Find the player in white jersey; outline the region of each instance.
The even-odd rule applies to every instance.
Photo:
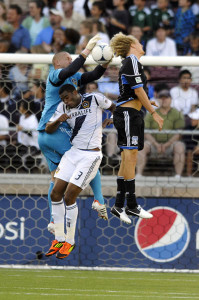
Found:
[[[75,87],[69,84],[65,84],[59,89],[59,94],[62,101],[58,106],[54,114],[46,126],[46,131],[50,133],[54,132],[62,122],[66,121],[72,129],[72,133],[71,140],[72,148],[64,154],[55,173],[55,184],[51,194],[52,204],[52,211],[55,227],[55,239],[45,256],[50,256],[56,253],[56,257],[61,259],[68,256],[75,246],[75,232],[78,212],[78,208],[76,203],[76,199],[80,192],[87,187],[90,182],[95,176],[101,162],[102,156],[101,148],[102,140],[102,113],[103,109],[107,109],[113,112],[115,108],[115,104],[110,100],[101,94],[96,93],[81,95],[76,91]],[[64,224],[65,207],[62,199],[63,195],[66,203],[66,225],[67,233],[65,237]]]

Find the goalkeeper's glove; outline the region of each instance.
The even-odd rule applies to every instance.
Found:
[[[95,46],[97,43],[101,38],[98,33],[97,35],[96,35],[92,38],[90,39],[85,48],[86,49],[90,51],[92,51],[92,50]]]

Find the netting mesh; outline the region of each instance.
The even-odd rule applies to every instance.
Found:
[[[0,144],[0,172],[5,173],[46,173],[48,170],[45,160],[38,147],[36,130],[45,101],[45,81],[47,77],[49,68],[47,64],[32,64],[1,65],[0,94],[1,137]],[[161,89],[177,87],[179,84],[178,76],[180,71],[180,67],[152,67],[146,69],[146,74],[149,79],[149,96],[158,103],[157,94]],[[102,174],[107,175],[116,175],[118,170],[120,159],[119,150],[117,147],[117,136],[113,126],[104,130],[103,141],[103,153],[104,155],[101,167]],[[98,81],[97,85],[81,86],[80,92],[97,90],[103,93],[113,100],[117,99],[118,93],[118,86],[117,82],[118,68],[113,66],[108,69],[103,78]],[[184,164],[183,175],[192,175],[197,169],[198,158],[197,157],[198,151],[197,146],[199,136],[192,134],[180,138],[186,147],[186,153],[188,162]],[[164,155],[157,161],[157,153],[151,156],[143,171],[145,175],[149,175],[152,169],[155,175],[159,175],[158,172],[161,166],[161,174],[172,176],[176,173],[173,167],[173,153],[171,150],[171,155],[166,155],[166,160]],[[196,98],[198,87],[198,67],[191,67],[191,70],[193,79],[190,85],[191,89],[187,103],[182,99],[183,104],[187,107],[187,111],[191,112],[193,108],[190,103],[190,98]],[[20,106],[23,106],[30,111],[30,121],[21,126],[20,121],[23,117]],[[192,126],[186,122],[187,115],[184,115],[185,121],[184,128],[194,130],[197,126]],[[105,112],[103,118],[109,117],[109,113]],[[25,124],[28,128],[22,128]],[[168,135],[163,138],[169,139]],[[179,95],[179,97],[184,97],[184,95]],[[183,111],[179,105],[179,110]],[[24,130],[30,128],[30,131]],[[3,129],[9,127],[9,129]]]
[[[195,269],[199,262],[198,257],[199,246],[196,240],[199,221],[198,178],[198,137],[193,130],[197,130],[196,126],[186,126],[191,131],[187,136],[184,132],[179,139],[184,144],[184,156],[176,150],[176,158],[181,164],[183,178],[179,181],[173,177],[176,173],[173,148],[172,147],[166,156],[155,153],[148,158],[142,172],[142,177],[137,179],[136,192],[139,197],[139,203],[147,210],[154,209],[154,215],[153,222],[138,222],[138,218],[133,218],[132,226],[125,225],[109,213],[115,199],[116,189],[116,177],[120,162],[120,154],[116,144],[117,138],[115,129],[111,127],[104,130],[103,137],[103,159],[100,169],[102,176],[102,190],[107,204],[109,216],[108,223],[97,218],[96,212],[91,211],[90,189],[86,190],[78,201],[79,209],[79,215],[76,236],[77,249],[71,254],[70,259],[59,262],[53,257],[48,259],[42,256],[38,258],[38,251],[43,253],[48,249],[52,236],[47,230],[47,225],[49,221],[49,212],[47,198],[49,179],[49,172],[45,159],[38,148],[36,128],[45,102],[45,82],[48,72],[48,65],[43,64],[31,65],[0,65],[1,74],[0,85],[0,177],[1,186],[0,191],[0,248],[1,254],[0,263],[41,264],[85,266],[101,266],[175,268],[182,269],[186,268]],[[173,67],[150,67],[149,90],[152,96],[158,103],[157,94],[159,89],[172,88],[179,84],[178,75],[181,68]],[[81,87],[80,92],[93,88],[104,93],[113,100],[117,98],[117,68],[113,67],[108,69],[106,76],[98,81],[98,85]],[[24,107],[28,109],[32,118],[29,128],[25,122],[24,129],[21,122]],[[191,87],[198,91],[198,77],[194,75]],[[163,133],[167,138],[171,133]],[[108,115],[105,111],[104,118]],[[183,136],[188,137],[187,141]]]

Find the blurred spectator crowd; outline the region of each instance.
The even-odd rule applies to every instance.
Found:
[[[0,0],[0,53],[56,53],[60,51],[66,51],[72,54],[79,54],[85,46],[89,39],[97,33],[100,34],[102,42],[108,43],[114,34],[121,32],[134,35],[142,44],[147,56],[166,56],[187,55],[197,56],[199,52],[199,1],[179,0],[160,0],[154,1],[134,0],[64,0],[60,1],[52,0],[30,0],[27,4],[27,10],[22,11],[20,1],[7,6]],[[45,101],[45,83],[50,66],[43,64],[17,64],[13,65],[0,64],[0,172],[6,171],[21,172],[38,170],[41,166],[45,166],[45,162],[39,150],[36,130]],[[170,68],[153,67],[144,69],[148,80],[149,97],[159,104],[159,112],[165,120],[164,130],[183,129],[193,130],[198,128],[199,112],[198,91],[199,75],[199,67]],[[156,135],[147,133],[145,149],[139,153],[138,161],[137,178],[141,177],[145,171],[149,160],[153,161],[154,157],[162,159],[170,159],[173,167],[173,174],[178,178],[183,174],[190,176],[194,173],[193,156],[199,154],[198,145],[198,136],[185,135],[175,134]],[[115,66],[111,66],[107,70],[103,78],[86,86],[81,87],[80,92],[100,91],[112,100],[116,100],[119,92],[117,81],[119,69]],[[102,165],[102,172],[109,174],[116,174],[119,161],[119,150],[116,143],[117,138],[114,132],[109,131],[104,136],[104,143],[103,150],[105,154]],[[151,117],[146,113],[146,129],[156,129]],[[6,128],[14,126],[17,131],[10,131]],[[104,119],[110,116],[104,111]]]
[[[7,7],[1,0],[0,5],[0,38],[1,42],[0,53],[28,52],[35,53],[50,53],[65,50],[72,54],[79,53],[89,38],[98,32],[104,42],[108,42],[113,35],[121,31],[126,34],[132,34],[140,40],[146,51],[146,55],[164,56],[167,55],[198,55],[199,11],[199,1],[183,0],[176,1],[162,0],[153,1],[137,0],[99,0],[95,1],[91,0],[64,0],[60,1],[52,0],[30,0],[27,4],[27,11],[23,11],[18,3],[12,4]]]

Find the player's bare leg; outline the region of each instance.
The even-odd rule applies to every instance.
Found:
[[[132,180],[130,179],[135,178],[135,168],[137,161],[138,150],[132,149],[134,150],[124,149],[124,166],[124,179],[127,180]]]
[[[145,142],[144,145],[144,149],[140,151],[139,151],[137,159],[136,170],[137,168],[137,175],[142,175],[147,161],[147,156],[150,152],[150,146],[149,144]]]

